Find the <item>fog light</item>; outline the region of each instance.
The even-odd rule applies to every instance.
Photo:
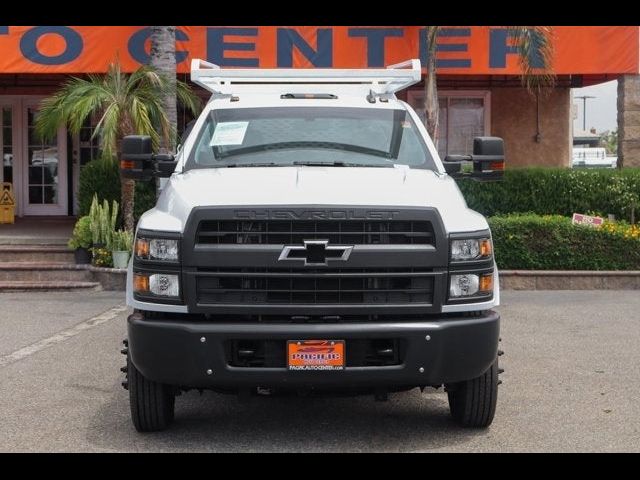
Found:
[[[451,275],[450,284],[450,297],[460,297],[471,296],[475,294],[479,291],[479,276],[474,274],[459,274],[455,275]]]
[[[179,297],[179,279],[178,275],[162,274],[153,274],[149,276],[149,288],[150,292],[157,296],[172,297]]]

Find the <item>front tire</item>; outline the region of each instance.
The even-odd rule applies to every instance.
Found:
[[[498,361],[497,358],[490,368],[483,374],[478,377],[449,386],[448,397],[451,414],[455,421],[464,427],[479,428],[483,428],[487,427],[492,423],[495,413],[497,401],[498,385]]]
[[[127,355],[127,365],[128,387],[132,422],[138,432],[151,432],[164,430],[172,423],[174,418],[175,396],[174,390],[171,386],[152,381],[144,377],[136,368]]]

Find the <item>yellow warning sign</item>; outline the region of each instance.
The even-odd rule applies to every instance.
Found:
[[[2,183],[2,190],[0,194],[0,223],[14,223],[15,219],[15,200],[13,194],[12,187],[12,183]]]
[[[0,205],[14,205],[15,203],[14,199],[10,192],[8,190],[4,190],[2,194],[1,196],[0,194]]]

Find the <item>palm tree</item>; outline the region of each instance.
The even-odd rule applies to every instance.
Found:
[[[172,81],[151,66],[141,66],[131,74],[123,73],[120,64],[117,60],[110,64],[106,75],[90,75],[86,78],[71,77],[58,92],[44,100],[36,120],[36,133],[44,138],[52,138],[61,125],[66,125],[71,133],[78,133],[85,120],[91,115],[95,115],[99,118],[94,134],[99,136],[101,148],[107,159],[119,158],[122,139],[129,134],[150,135],[155,148],[159,147],[162,139],[168,144],[175,135],[175,128],[172,126],[163,101],[167,94],[171,93]],[[133,232],[134,224],[133,213],[135,184],[133,180],[121,178],[121,201],[125,229]],[[200,107],[200,101],[184,82],[176,82],[175,91],[179,101],[196,115]]]
[[[175,131],[177,131],[177,109],[175,79],[176,79],[175,34],[176,26],[151,26],[151,41],[150,56],[151,60],[150,64],[172,81],[168,90],[164,96],[163,101],[169,121]],[[168,152],[172,152],[175,146],[175,139],[172,138],[168,144],[162,141],[161,150]]]
[[[537,98],[545,87],[553,86],[555,79],[554,75],[547,72],[551,64],[553,55],[552,32],[552,27],[544,26],[511,26],[506,27],[518,51],[518,57],[522,72],[521,79],[524,87]],[[437,142],[439,104],[438,99],[436,73],[436,51],[438,31],[443,27],[436,26],[425,27],[427,47],[427,71],[425,79],[425,98],[426,128],[433,141]],[[540,58],[542,67],[534,67],[531,61],[536,55]]]

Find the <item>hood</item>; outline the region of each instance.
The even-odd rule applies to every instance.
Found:
[[[141,220],[140,227],[147,229],[183,232],[184,224],[194,206],[267,206],[271,205],[304,206],[334,205],[347,206],[375,206],[383,208],[410,206],[435,207],[440,213],[447,233],[488,229],[485,217],[468,209],[454,180],[446,175],[439,175],[429,170],[403,168],[368,168],[298,166],[294,167],[220,168],[190,170],[183,174],[174,174],[165,187],[155,208],[146,213]]]

